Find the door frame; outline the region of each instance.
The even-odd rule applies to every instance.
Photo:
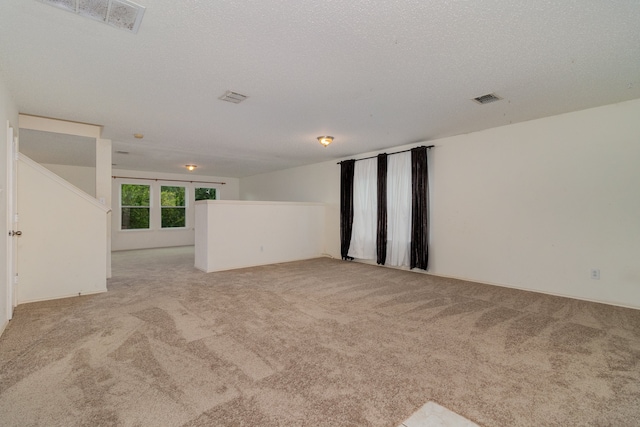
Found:
[[[17,237],[13,233],[18,227],[17,200],[17,167],[18,137],[14,127],[7,120],[7,138],[6,157],[7,174],[6,178],[7,186],[7,193],[6,197],[7,209],[7,230],[9,234],[7,241],[7,264],[6,268],[7,274],[6,280],[7,286],[6,305],[7,303],[7,320],[11,320],[13,316],[13,311],[17,304],[17,290],[16,288],[18,275],[17,264],[18,252]]]

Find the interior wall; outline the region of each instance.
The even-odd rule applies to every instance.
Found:
[[[37,163],[21,155],[18,164],[18,192],[20,223],[22,234],[18,242],[19,254],[18,260],[19,280],[17,290],[18,304],[22,303],[96,293],[106,292],[107,234],[107,208],[89,196]]]
[[[186,174],[175,174],[113,169],[112,174],[116,176],[139,178],[135,179],[118,178],[113,180],[112,191],[112,202],[111,247],[113,251],[163,247],[195,245],[195,208],[193,203],[188,201],[186,211],[186,227],[177,229],[160,229],[160,216],[154,218],[152,210],[152,223],[150,229],[140,230],[121,230],[120,201],[120,187],[122,183],[152,185],[152,203],[157,202],[153,195],[158,194],[161,185],[184,185],[192,199],[195,186],[217,188],[217,197],[221,200],[237,200],[239,196],[239,178],[206,176]],[[163,180],[175,180],[194,181],[194,183],[184,182],[162,181]],[[225,185],[215,184],[206,184],[203,182],[225,182]]]
[[[323,254],[336,258],[340,258],[340,238],[339,234],[340,222],[340,167],[335,160],[321,163],[240,179],[240,200],[285,201],[323,203],[325,207],[325,217],[323,226],[326,231],[324,242]]]
[[[211,272],[315,258],[321,255],[325,233],[323,227],[319,227],[325,216],[325,206],[317,203],[306,203],[243,201],[219,201],[199,201],[196,205],[196,218],[195,267],[207,272]]]
[[[41,164],[46,168],[64,179],[81,190],[95,198],[96,195],[96,169],[93,167],[89,167],[53,164]]]
[[[6,172],[1,172],[0,178],[0,257],[3,261],[0,264],[0,334],[4,331],[9,319],[8,298],[7,257],[7,246],[9,243],[7,223],[9,217],[7,199],[8,196],[7,187],[8,182]],[[3,165],[3,171],[8,171],[8,163],[11,159],[7,155],[7,121],[17,132],[18,128],[18,112],[15,104],[4,81],[4,77],[0,73],[0,164]]]
[[[616,104],[396,148],[400,150],[426,144],[436,146],[430,151],[431,223],[430,273],[572,297],[640,308],[640,263],[636,262],[640,249],[640,166],[640,99]],[[250,199],[324,202],[339,206],[339,167],[333,161],[319,164],[241,179],[240,197]],[[327,221],[327,253],[339,257],[339,220]],[[591,279],[591,269],[599,269],[600,280]],[[377,153],[365,153],[352,158],[364,157]]]

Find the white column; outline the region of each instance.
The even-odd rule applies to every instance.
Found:
[[[111,140],[98,138],[96,140],[96,198],[107,207],[112,209],[112,161]],[[107,272],[107,278],[111,278],[111,226],[113,211],[107,215]]]

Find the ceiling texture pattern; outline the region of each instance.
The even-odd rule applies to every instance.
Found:
[[[113,151],[128,151],[129,155],[114,154],[115,168],[184,173],[184,164],[198,164],[197,174],[240,177],[345,157],[351,155],[640,98],[640,2],[636,0],[533,1],[521,0],[452,1],[397,0],[391,1],[228,0],[208,1],[138,0],[146,9],[137,34],[107,26],[34,0],[3,0],[0,4],[0,71],[21,113],[103,125],[103,137],[113,140]],[[229,89],[249,97],[236,105],[217,99]],[[494,92],[502,100],[479,106],[472,98]],[[334,135],[335,141],[325,149],[316,140],[319,135]],[[143,140],[134,139],[133,133],[144,133]]]

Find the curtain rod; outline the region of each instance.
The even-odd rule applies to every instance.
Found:
[[[113,179],[119,178],[124,179],[132,179],[145,180],[162,181],[181,182],[196,183],[217,184],[224,185],[227,183],[223,182],[214,182],[195,180],[184,180],[168,179],[146,178],[135,177],[117,176],[112,176]]]
[[[388,155],[392,155],[410,151],[413,149],[406,149],[408,150],[404,150],[391,153],[388,153]],[[377,156],[372,156],[359,159],[355,159],[355,161],[357,161],[375,158],[378,156],[376,155]],[[430,149],[434,147],[434,145],[429,145],[424,148]],[[337,164],[340,164],[344,161],[339,161],[341,162],[337,162]],[[415,148],[419,148],[424,146],[420,146],[418,147],[413,147]],[[383,154],[387,154],[385,153],[380,153]]]

